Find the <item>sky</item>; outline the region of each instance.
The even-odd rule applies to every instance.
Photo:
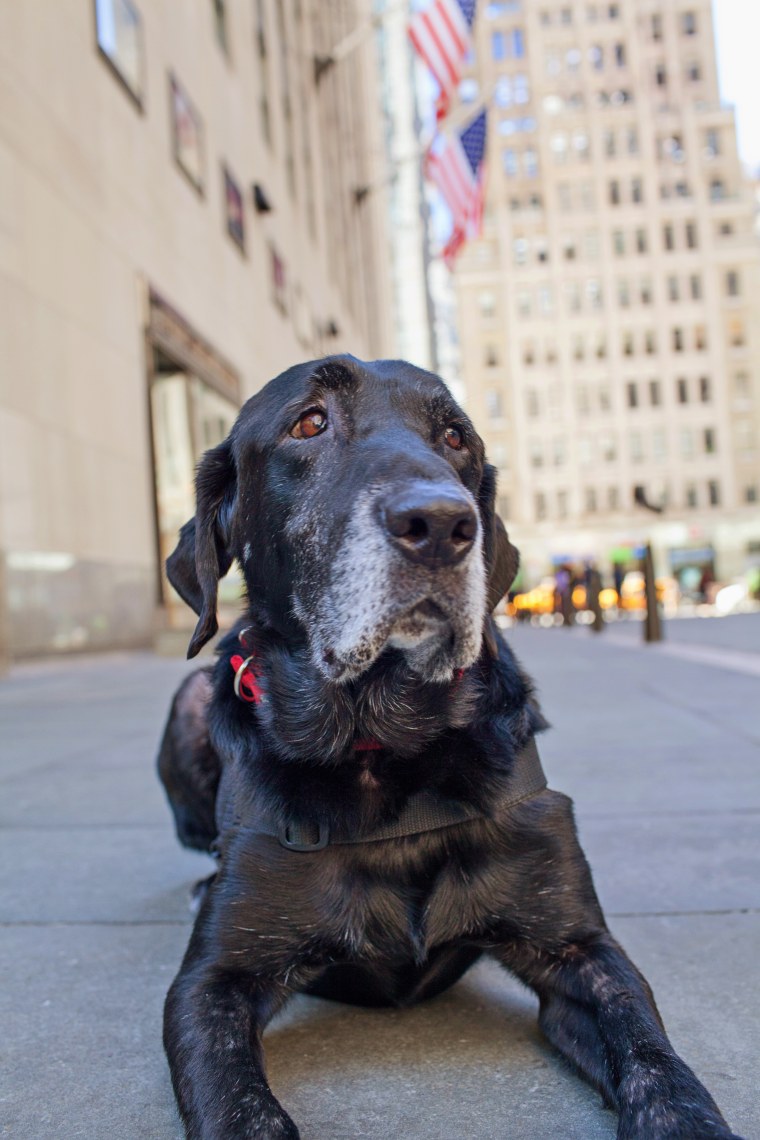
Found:
[[[760,41],[760,0],[713,0],[713,14],[716,36],[720,89],[722,102],[735,105],[739,153],[744,163],[756,171],[760,170],[760,67],[758,61],[758,45]]]

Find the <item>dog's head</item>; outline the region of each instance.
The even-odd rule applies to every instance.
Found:
[[[179,545],[166,564],[169,580],[200,616],[187,656],[194,656],[216,631],[217,584],[236,557],[243,571],[252,610],[258,620],[294,644],[307,645],[315,665],[325,677],[338,683],[361,675],[388,647],[404,652],[411,668],[426,680],[445,681],[479,656],[486,615],[508,589],[517,571],[518,556],[494,510],[495,471],[485,460],[482,441],[439,377],[400,361],[360,362],[348,355],[297,366],[275,378],[245,404],[228,438],[204,456],[197,471],[197,514],[181,530]]]

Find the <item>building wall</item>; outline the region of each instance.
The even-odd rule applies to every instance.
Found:
[[[152,359],[145,333],[151,288],[162,297],[235,382],[238,403],[294,361],[339,351],[370,357],[389,354],[388,293],[381,250],[382,220],[371,200],[357,209],[352,189],[372,179],[377,153],[373,51],[368,41],[314,82],[313,54],[329,50],[366,15],[364,0],[328,6],[296,0],[236,0],[225,5],[227,51],[216,34],[214,4],[201,0],[131,0],[140,16],[145,69],[142,100],[137,102],[96,45],[95,4],[90,0],[21,4],[0,0],[0,560],[3,564],[0,620],[6,654],[148,642],[155,629],[159,593],[148,382]],[[195,187],[173,156],[169,75],[180,81],[202,121],[201,188]],[[228,168],[242,193],[246,248],[241,251],[226,231],[223,165]],[[262,215],[253,208],[252,183],[261,183],[273,209]],[[277,289],[273,281],[272,246],[284,270]]]
[[[660,572],[670,571],[684,550],[715,546],[718,576],[740,575],[760,553],[760,335],[760,260],[753,225],[752,192],[738,161],[733,113],[719,103],[710,0],[627,0],[623,3],[513,1],[485,6],[477,23],[478,50],[468,95],[490,103],[489,178],[484,239],[464,250],[457,273],[467,403],[500,470],[501,505],[523,550],[529,577],[539,577],[557,558],[598,558],[607,569],[612,550],[654,539]],[[634,504],[635,487],[666,510],[656,517]]]

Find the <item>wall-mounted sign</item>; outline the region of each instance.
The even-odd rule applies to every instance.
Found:
[[[199,114],[185,91],[174,76],[170,74],[170,100],[173,155],[179,167],[197,190],[202,194],[204,186],[203,172],[204,168],[203,125]]]
[[[245,228],[243,196],[237,183],[226,166],[223,167],[224,183],[225,209],[226,228],[229,235],[241,251],[245,252]]]

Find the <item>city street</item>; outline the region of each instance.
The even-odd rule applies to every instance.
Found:
[[[0,1134],[18,1140],[137,1140],[179,1140],[181,1133],[161,1043],[161,1006],[191,931],[188,887],[212,868],[208,858],[179,849],[153,763],[172,690],[191,664],[140,652],[43,661],[16,666],[0,683],[1,752],[0,817],[0,1008],[2,1071]],[[747,1140],[760,1138],[756,1064],[760,1047],[760,700],[760,612],[732,617],[668,622],[662,645],[644,647],[639,624],[620,623],[595,636],[588,628],[512,628],[506,634],[536,684],[552,729],[539,743],[550,784],[574,797],[581,837],[612,930],[648,977],[675,1047],[709,1087],[735,1131]],[[302,1140],[493,1140],[610,1140],[616,1120],[552,1052],[538,1033],[534,998],[492,964],[484,962],[445,996],[407,1012],[358,1010],[299,997],[266,1033],[270,1083],[301,1129]]]

